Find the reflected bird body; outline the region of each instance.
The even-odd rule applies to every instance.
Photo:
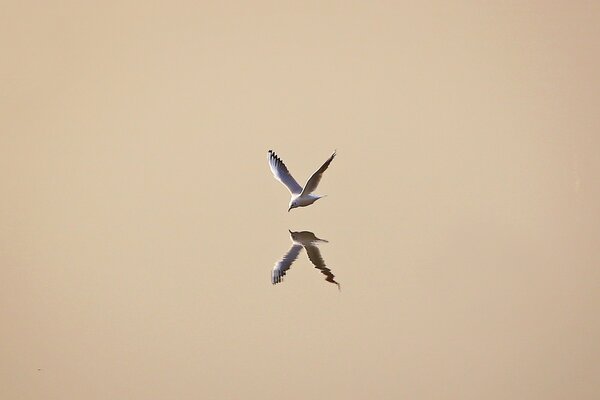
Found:
[[[329,268],[328,269],[318,247],[319,243],[328,241],[316,237],[312,232],[307,231],[295,232],[289,231],[292,242],[292,246],[279,262],[277,262],[272,271],[272,284],[276,284],[282,282],[284,276],[298,256],[303,248],[306,249],[309,260],[312,262],[316,269],[319,269],[324,276],[325,274],[325,280],[336,285],[340,288],[339,283],[335,281],[335,277]]]
[[[317,188],[324,172],[336,155],[335,151],[324,163],[308,180],[304,187],[301,187],[290,173],[281,159],[270,149],[268,152],[268,159],[271,170],[276,179],[286,186],[291,194],[291,199],[289,205],[288,212],[294,208],[307,206],[312,204],[317,200],[325,196],[311,193]]]

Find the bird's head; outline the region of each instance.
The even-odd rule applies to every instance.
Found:
[[[288,213],[291,209],[296,208],[299,206],[295,200],[294,200],[292,201],[291,201],[289,205],[288,211]]]

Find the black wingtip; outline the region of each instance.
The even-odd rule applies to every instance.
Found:
[[[277,162],[281,162],[281,160],[278,156],[273,150],[269,150],[269,157]]]

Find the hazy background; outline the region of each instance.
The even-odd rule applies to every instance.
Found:
[[[7,2],[0,20],[0,397],[4,399],[563,399],[594,399],[600,390],[600,6],[598,2],[436,2],[417,6],[395,2],[235,2],[94,2]],[[275,149],[301,183],[337,148],[338,154],[317,191],[329,196],[310,207],[287,212],[289,193],[270,175],[266,150]],[[270,285],[270,269],[290,246],[288,230],[309,230],[330,242],[320,247],[342,290],[326,282],[303,253],[279,286]]]

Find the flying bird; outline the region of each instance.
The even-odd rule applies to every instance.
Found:
[[[272,284],[276,284],[282,282],[284,276],[298,256],[303,248],[306,249],[309,260],[312,262],[316,269],[319,269],[324,276],[325,274],[325,280],[338,286],[338,289],[341,289],[339,283],[335,281],[335,276],[326,265],[324,260],[317,245],[323,242],[327,243],[327,241],[317,237],[311,232],[307,231],[295,232],[289,231],[292,242],[292,246],[289,251],[285,254],[281,260],[276,263],[272,271],[271,278]]]
[[[282,160],[270,149],[268,152],[268,159],[271,170],[276,179],[285,185],[291,193],[291,199],[289,205],[288,212],[294,208],[307,206],[312,204],[317,200],[325,196],[311,193],[317,188],[323,174],[336,155],[336,150],[332,154],[318,170],[309,178],[304,187],[301,187],[289,172]]]

